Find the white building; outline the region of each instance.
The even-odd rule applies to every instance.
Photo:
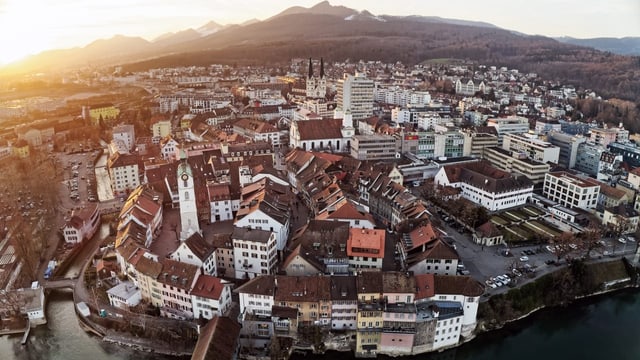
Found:
[[[366,74],[356,72],[355,75],[348,74],[344,74],[343,78],[338,81],[336,99],[338,108],[345,112],[349,112],[353,115],[353,120],[357,122],[359,120],[364,119],[373,115],[374,91],[374,82],[366,77]],[[358,126],[354,122],[353,127]]]
[[[174,139],[170,136],[162,138],[160,142],[161,155],[163,159],[167,160],[172,161],[177,159],[177,155],[179,143]]]
[[[111,182],[113,192],[115,197],[124,197],[140,185],[140,177],[139,160],[138,156],[134,155],[120,154],[116,152],[111,156],[109,157],[107,166]]]
[[[276,284],[274,275],[257,276],[250,280],[233,291],[239,294],[240,315],[243,319],[246,315],[254,315],[266,317],[270,317],[272,312],[272,308],[274,304],[275,292],[277,284]]]
[[[231,292],[231,284],[219,278],[207,275],[200,275],[191,292],[191,298],[193,306],[193,310],[194,318],[198,318],[211,319],[215,316],[224,316],[228,311],[232,305]]]
[[[232,201],[228,184],[211,183],[207,183],[207,190],[210,207],[210,222],[212,223],[231,220],[233,219],[233,214]]]
[[[385,247],[385,230],[381,229],[350,228],[349,235],[347,242],[347,255],[349,259],[349,267],[350,271],[355,271],[358,269],[382,269],[382,262],[384,257]]]
[[[66,243],[73,244],[79,243],[86,239],[90,239],[95,233],[98,227],[101,223],[97,204],[90,204],[85,207],[80,209],[74,210],[71,217],[63,228],[62,232]]]
[[[533,182],[524,176],[515,176],[493,167],[487,161],[481,161],[441,167],[435,177],[434,182],[435,186],[451,187],[461,189],[461,196],[491,211],[497,211],[525,204],[533,193]]]
[[[546,173],[543,189],[543,195],[549,199],[558,203],[568,208],[592,209],[596,208],[600,190],[600,186],[598,182],[589,178],[580,178],[565,171]]]
[[[135,133],[134,126],[129,124],[122,125],[118,125],[112,129],[112,140],[117,143],[122,143],[127,150],[127,151],[131,151],[134,149],[135,141]]]
[[[491,118],[487,119],[487,126],[495,127],[498,135],[498,141],[499,145],[502,145],[503,138],[505,134],[514,134],[527,133],[529,130],[529,122],[527,118],[518,116],[509,116],[511,117],[499,118]]]
[[[184,158],[178,166],[177,170],[179,203],[180,203],[180,217],[181,223],[180,240],[183,241],[195,233],[200,232],[198,217],[198,213],[196,203],[196,198],[192,168]]]
[[[346,114],[342,119],[309,120],[305,121],[295,121],[291,124],[289,136],[289,145],[293,148],[300,148],[304,150],[314,150],[316,151],[327,150],[340,153],[349,153],[351,150],[351,139],[355,132],[350,115]]]
[[[291,194],[288,187],[269,181],[266,177],[258,182],[243,187],[242,191],[240,208],[237,211],[234,225],[239,228],[248,228],[273,232],[277,241],[276,246],[278,251],[284,250],[289,235],[290,215],[289,200],[287,194]]]
[[[560,154],[560,148],[547,142],[538,139],[532,136],[525,134],[514,134],[508,133],[503,136],[502,148],[513,152],[526,154],[527,157],[532,160],[544,163],[558,163]]]
[[[194,265],[202,269],[205,274],[212,276],[217,276],[215,252],[215,248],[209,245],[200,234],[196,232],[180,243],[177,249],[169,255],[170,258],[176,261]]]
[[[152,136],[154,143],[159,143],[161,139],[166,137],[171,134],[171,120],[161,120],[156,122],[152,126]]]
[[[235,279],[250,279],[262,275],[268,275],[275,274],[277,263],[276,234],[272,231],[247,228],[235,227],[232,234],[232,238],[234,253],[233,255],[235,263]]]
[[[122,282],[106,291],[109,299],[110,305],[121,309],[128,310],[132,307],[136,306],[140,303],[141,299],[141,293],[137,286],[131,282],[125,281],[127,282]]]

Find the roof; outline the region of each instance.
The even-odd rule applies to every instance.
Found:
[[[373,216],[362,207],[356,205],[349,201],[341,203],[343,204],[340,207],[334,211],[327,211],[322,213],[317,216],[317,219],[346,220],[361,220],[368,221],[373,224],[376,224]]]
[[[257,294],[257,295],[274,296],[275,292],[275,275],[261,275],[263,276],[258,276],[250,280],[246,283],[235,289],[234,292],[238,293]]]
[[[481,296],[484,292],[484,286],[473,278],[468,276],[456,276],[434,275],[434,282],[435,294],[463,295],[469,297],[476,297]]]
[[[130,298],[138,292],[140,292],[139,288],[130,282],[121,282],[121,283],[113,287],[106,292],[112,295],[126,300]]]
[[[533,187],[531,180],[524,176],[513,176],[509,173],[494,167],[487,161],[482,161],[465,163],[445,166],[444,170],[450,183],[455,183],[462,182],[491,193],[501,193],[526,188]]]
[[[231,238],[234,240],[239,240],[252,242],[267,243],[272,235],[271,231],[246,228],[234,227],[234,229]]]
[[[368,294],[375,293],[382,294],[383,290],[383,283],[382,272],[374,271],[363,271],[356,276],[357,294]]]
[[[350,228],[350,235],[347,244],[347,256],[362,256],[369,257],[384,258],[385,242],[385,230],[381,229],[366,229]]]
[[[437,239],[438,237],[436,233],[433,228],[432,224],[429,221],[429,223],[422,225],[418,227],[413,230],[408,234],[411,240],[412,245],[411,249],[419,247],[423,245],[431,242]]]
[[[154,279],[157,279],[161,272],[163,267],[161,263],[155,261],[144,256],[141,256],[135,265],[136,271]]]
[[[224,286],[223,281],[219,278],[204,274],[199,276],[192,290],[191,291],[191,295],[199,296],[200,297],[209,299],[220,300]]]
[[[314,302],[324,300],[330,300],[330,282],[329,277],[321,276],[276,276],[276,282],[277,286],[274,300],[279,301],[302,302]]]
[[[600,185],[600,194],[604,195],[607,197],[614,199],[621,200],[625,197],[627,193],[623,190],[616,188],[613,187],[603,183],[601,184]]]
[[[298,309],[296,308],[280,306],[274,306],[276,305],[272,306],[272,317],[284,318],[293,319],[297,319],[298,315]]]
[[[161,283],[169,285],[189,291],[191,290],[194,280],[200,273],[200,268],[194,265],[184,263],[168,259],[161,259],[160,262],[162,265],[162,271],[158,276],[156,280]]]
[[[196,232],[185,240],[185,245],[190,249],[192,253],[202,261],[206,260],[215,250],[216,248],[207,243],[201,234]]]
[[[342,131],[342,119],[325,119],[321,120],[316,120],[296,121],[295,123],[298,129],[301,141],[331,139],[343,138]]]
[[[332,301],[341,300],[346,300],[357,301],[357,285],[355,276],[330,276],[330,293]]]
[[[429,245],[425,251],[418,253],[414,255],[413,254],[408,257],[407,260],[408,265],[411,266],[426,259],[437,259],[454,260],[458,260],[459,256],[455,250],[440,239],[438,239],[433,243]]]
[[[415,279],[412,273],[408,272],[399,272],[396,271],[392,272],[382,272],[383,278],[383,293],[387,294],[394,293],[415,293],[416,284],[415,283]]]
[[[416,292],[415,299],[418,300],[432,298],[435,294],[434,277],[436,276],[433,274],[420,274],[415,276]]]
[[[307,262],[310,265],[314,267],[316,271],[320,272],[324,272],[325,268],[324,263],[313,255],[303,249],[301,245],[298,245],[286,258],[282,264],[281,268],[286,269],[295,259],[300,258]]]
[[[480,236],[489,238],[490,237],[494,237],[502,235],[502,233],[492,221],[488,221],[486,222],[475,229],[476,231]]]
[[[212,319],[201,329],[199,337],[191,357],[192,360],[234,360],[236,357],[237,342],[239,338],[241,326],[235,321],[227,317],[216,317]]]

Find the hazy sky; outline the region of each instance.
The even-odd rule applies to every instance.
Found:
[[[108,38],[116,34],[139,36],[151,39],[166,32],[198,27],[211,20],[223,24],[238,23],[254,18],[265,19],[291,6],[297,5],[308,7],[315,5],[320,0],[102,0],[0,0],[0,64],[47,49],[83,46],[98,38]],[[353,0],[332,0],[330,4],[347,6],[359,10],[366,9],[377,15],[428,15],[489,22],[500,27],[525,33],[552,36],[566,35],[580,38],[610,36],[615,37],[640,36],[640,0],[611,0],[605,1],[585,0],[405,0],[401,2]]]

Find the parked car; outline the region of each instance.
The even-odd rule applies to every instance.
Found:
[[[548,245],[544,248],[546,248],[546,250],[552,253],[555,253],[556,249],[553,247],[549,245]]]
[[[622,237],[620,237],[619,239],[618,237],[618,242],[623,243],[621,244],[626,244],[626,239]]]
[[[522,256],[518,259],[522,262],[525,262],[529,260],[529,257],[527,256]]]

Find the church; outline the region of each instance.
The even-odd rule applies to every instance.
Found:
[[[311,58],[309,58],[309,66],[308,75],[306,81],[306,99],[324,99],[326,95],[327,86],[327,82],[326,77],[324,71],[324,62],[322,57],[320,60],[320,67],[319,76],[315,76],[313,69],[313,62]]]

